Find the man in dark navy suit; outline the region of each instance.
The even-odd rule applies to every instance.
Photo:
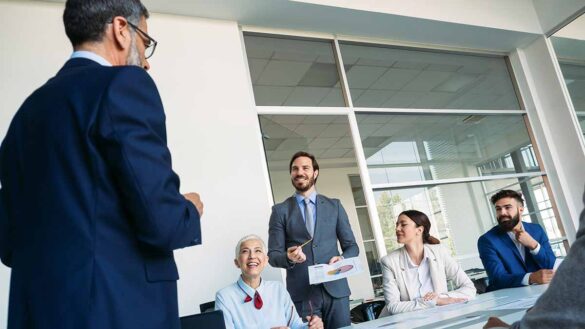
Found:
[[[326,329],[333,329],[350,325],[349,301],[350,291],[346,278],[315,285],[309,285],[308,266],[319,264],[332,264],[346,257],[357,257],[359,252],[346,212],[338,199],[332,199],[317,193],[315,185],[319,174],[319,166],[313,154],[301,151],[293,155],[289,165],[292,184],[296,190],[296,194],[273,206],[269,224],[269,263],[275,267],[285,268],[287,272],[287,288],[301,318],[315,314],[321,317]],[[338,248],[338,241],[341,248],[341,254]],[[301,246],[308,241],[307,245]]]
[[[555,257],[546,234],[540,225],[521,221],[520,217],[524,208],[524,202],[521,194],[512,190],[502,190],[492,196],[491,201],[495,207],[498,225],[480,237],[478,241],[478,248],[481,260],[488,275],[489,283],[488,290],[492,291],[505,288],[525,286],[531,284],[542,284],[550,282],[554,274],[553,268],[555,261]]]
[[[157,43],[147,34],[148,11],[138,0],[68,0],[63,17],[66,32],[75,50],[72,57],[54,77],[28,97],[14,117],[0,148],[0,257],[3,263],[12,268],[9,303],[8,328],[86,329],[179,328],[176,281],[179,277],[172,250],[201,243],[200,219],[204,207],[197,193],[179,194],[179,178],[171,169],[171,157],[166,144],[165,114],[156,86],[146,71],[149,67],[147,60]]]

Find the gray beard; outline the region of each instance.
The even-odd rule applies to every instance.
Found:
[[[142,65],[139,52],[138,51],[136,43],[136,34],[135,32],[131,34],[131,45],[128,56],[127,55],[126,63],[127,65],[136,66],[142,67]]]

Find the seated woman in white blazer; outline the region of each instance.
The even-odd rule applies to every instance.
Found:
[[[440,245],[440,241],[429,234],[431,225],[427,216],[422,212],[415,210],[410,210],[400,213],[396,225],[397,242],[405,245],[382,258],[384,296],[386,304],[380,315],[384,316],[466,301],[475,297],[476,290],[472,282],[459,265],[450,255],[448,251]],[[455,290],[447,291],[447,280],[452,280],[455,286]]]

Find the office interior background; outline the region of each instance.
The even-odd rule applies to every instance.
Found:
[[[315,154],[321,167],[317,188],[320,193],[340,199],[348,213],[366,271],[350,279],[353,300],[382,296],[380,258],[397,247],[393,226],[398,212],[413,208],[426,212],[432,220],[432,230],[466,270],[482,267],[476,247],[477,238],[497,222],[488,197],[501,188],[520,190],[527,200],[523,219],[543,225],[557,256],[565,255],[575,237],[585,181],[585,20],[585,0],[411,0],[407,1],[285,0],[227,0],[177,1],[143,0],[150,12],[148,33],[159,42],[150,72],[160,91],[167,117],[168,143],[183,192],[198,191],[206,204],[202,224],[203,245],[174,252],[181,277],[178,283],[180,315],[199,313],[199,304],[213,300],[216,291],[236,280],[240,271],[233,265],[235,243],[245,234],[256,233],[266,239],[271,206],[293,194],[287,166],[292,153],[303,149]],[[0,1],[0,138],[4,137],[13,115],[26,97],[58,71],[72,52],[62,24],[63,1]],[[10,270],[0,265],[0,324],[6,323]],[[263,278],[284,281],[284,271],[268,267]]]

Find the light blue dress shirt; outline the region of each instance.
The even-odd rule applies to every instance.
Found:
[[[309,206],[311,208],[313,216],[313,222],[316,226],[316,198],[317,194],[314,190],[309,196],[310,201]],[[304,199],[305,197],[297,193],[295,195],[296,200],[301,212],[304,221],[306,224],[305,213],[305,204]]]
[[[246,284],[240,276],[237,282],[224,288],[217,292],[215,303],[215,309],[223,312],[227,329],[266,329],[281,326],[288,326],[292,329],[296,329],[307,328],[307,324],[303,323],[301,319],[298,315],[289,294],[282,283],[275,281],[268,281],[262,280],[258,288],[255,290]],[[256,309],[254,305],[254,301],[244,302],[247,293],[252,299],[257,290],[264,303],[261,309]]]
[[[112,66],[112,64],[102,57],[92,52],[88,51],[76,51],[71,55],[70,59],[77,58],[83,58],[88,59],[94,61],[103,66]]]

